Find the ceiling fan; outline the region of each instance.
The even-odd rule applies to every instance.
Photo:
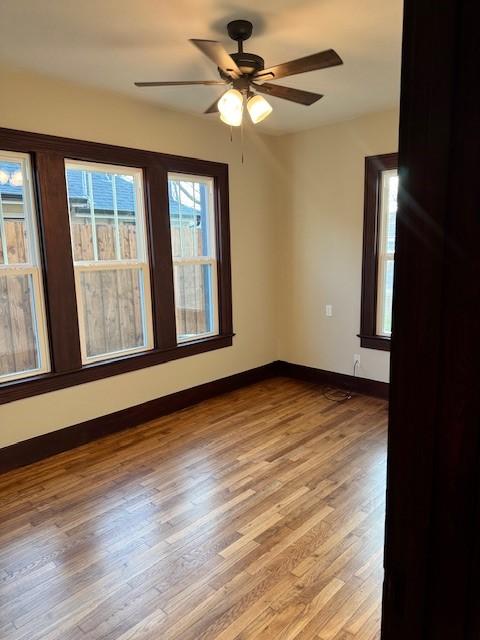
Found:
[[[315,70],[323,69],[343,64],[342,60],[335,51],[331,49],[277,65],[265,69],[263,57],[243,51],[243,43],[252,35],[253,24],[246,20],[234,20],[227,25],[228,36],[238,43],[238,52],[229,54],[219,42],[209,40],[191,39],[190,41],[204,54],[217,65],[221,80],[213,80],[150,82],[134,82],[139,87],[205,85],[226,85],[230,87],[204,113],[220,113],[221,120],[230,126],[241,126],[245,102],[251,119],[255,124],[263,120],[272,112],[272,107],[260,93],[308,106],[323,98],[321,94],[270,83],[268,81]]]

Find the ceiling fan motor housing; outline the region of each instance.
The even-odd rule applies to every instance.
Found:
[[[230,54],[232,58],[240,69],[243,75],[252,75],[257,72],[264,69],[264,59],[255,54],[249,53],[243,51],[243,42],[251,37],[253,28],[252,22],[245,20],[235,20],[228,23],[227,28],[228,33],[231,39],[238,42],[238,52]],[[231,78],[219,68],[220,77],[230,83]]]
[[[258,55],[246,52],[239,52],[230,54],[242,72],[242,74],[248,75],[252,75],[255,73],[264,69],[264,59]],[[226,82],[231,82],[231,77],[219,68],[220,75]]]
[[[236,41],[244,41],[250,38],[252,34],[253,29],[253,25],[250,21],[246,20],[235,20],[228,23],[227,28],[228,33],[230,38]]]

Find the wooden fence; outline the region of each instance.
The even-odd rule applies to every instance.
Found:
[[[141,268],[117,269],[108,268],[104,270],[80,271],[79,277],[83,299],[85,336],[87,355],[92,356],[142,346],[145,342],[142,306],[142,272]],[[4,276],[0,275],[0,375],[37,368],[37,360],[30,277],[25,275]],[[205,286],[200,266],[189,266],[175,268],[175,282],[177,294],[176,320],[178,334],[194,334],[208,331],[207,319],[204,307]],[[10,265],[26,263],[26,243],[23,220],[6,220],[4,224],[8,257]],[[91,225],[84,222],[74,222],[73,227],[73,249],[75,261],[94,260],[94,254]],[[108,221],[96,221],[98,260],[114,260],[116,256],[115,227]],[[135,225],[130,222],[120,222],[119,229],[120,254],[122,259],[133,260],[137,258],[137,246]],[[201,242],[200,234],[194,229],[187,237],[182,237],[182,242]],[[174,228],[173,233],[173,246],[178,248],[180,240],[180,229]],[[4,262],[0,247],[0,264]]]
[[[32,293],[31,276],[26,274],[18,275],[2,276],[0,271],[0,375],[22,371],[27,371],[37,368],[37,353],[33,321],[32,304]]]

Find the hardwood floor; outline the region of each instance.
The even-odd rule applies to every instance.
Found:
[[[374,640],[379,638],[382,567],[387,411],[385,401],[359,396],[340,404],[325,399],[319,387],[287,379],[276,378],[217,398],[117,435],[111,436],[0,477],[0,637],[4,640],[206,640],[261,639]]]

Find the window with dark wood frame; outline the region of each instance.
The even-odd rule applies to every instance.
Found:
[[[90,142],[0,128],[0,150],[28,154],[32,166],[43,270],[51,370],[45,373],[0,384],[0,403],[6,402],[150,366],[215,349],[231,346],[233,337],[228,193],[228,166],[224,164]],[[128,167],[141,171],[146,222],[146,239],[149,261],[153,334],[153,347],[143,351],[96,362],[82,362],[67,191],[65,163],[71,161]],[[208,178],[211,187],[211,199],[215,214],[213,228],[216,253],[215,290],[217,298],[215,334],[182,341],[177,339],[168,178],[170,173],[178,177],[185,174],[191,182],[192,176]]]
[[[390,336],[380,335],[377,329],[377,307],[379,296],[378,285],[381,200],[382,194],[382,172],[398,169],[398,153],[365,157],[364,221],[363,236],[362,290],[361,299],[360,342],[362,347],[390,351]]]

